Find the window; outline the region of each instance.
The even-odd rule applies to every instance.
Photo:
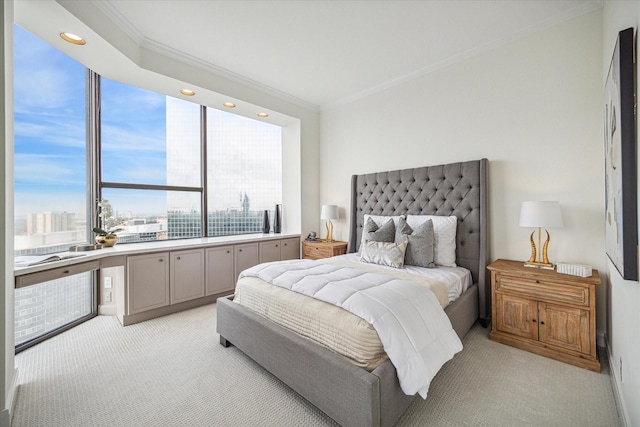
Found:
[[[107,79],[101,77],[101,168],[102,172],[101,197],[109,202],[113,216],[106,219],[107,228],[121,228],[118,234],[120,243],[196,237],[202,236],[202,200],[200,115],[202,108],[198,105]]]
[[[48,335],[69,325],[94,316],[95,310],[93,276],[92,271],[66,277],[21,288],[15,290],[15,344],[18,350],[26,348],[31,344],[39,342]]]
[[[269,210],[272,219],[276,203],[282,203],[282,136],[280,127],[209,108],[207,112],[207,164],[208,236],[253,233],[261,233],[264,210]]]
[[[85,93],[86,68],[18,26],[14,26],[15,78],[14,90],[15,154],[15,245],[16,255],[52,253],[67,249],[71,244],[86,243],[88,232],[86,201],[87,185],[86,155]]]
[[[211,108],[205,108],[195,104],[106,79],[101,77],[101,197],[110,203],[112,217],[106,219],[107,228],[120,228],[119,243],[197,237],[205,234],[203,224],[207,227],[207,236],[261,233],[264,210],[272,211],[282,199],[282,136],[280,127]],[[206,135],[201,134],[201,116],[206,113]],[[207,199],[206,225],[203,218],[203,202]],[[207,150],[206,165],[202,160],[203,142]],[[203,170],[207,170],[206,189],[202,182]]]
[[[85,99],[86,68],[18,26],[14,25],[14,73],[15,207],[15,255],[43,254],[65,251],[73,244],[86,243],[88,235],[87,208],[87,157]],[[88,272],[15,290],[15,343],[18,350],[40,341],[52,333],[96,314],[93,273]]]

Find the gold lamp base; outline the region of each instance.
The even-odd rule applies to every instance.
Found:
[[[333,242],[333,225],[330,219],[326,223],[326,241],[329,242]]]
[[[545,230],[547,234],[547,238],[543,246],[542,245],[541,257],[538,256],[540,251],[541,241],[541,228],[538,228],[538,251],[533,238],[535,231],[531,233],[530,237],[531,251],[531,256],[529,260],[523,264],[527,267],[546,269],[553,270],[555,265],[549,262],[547,253],[550,240],[550,236],[549,231]]]

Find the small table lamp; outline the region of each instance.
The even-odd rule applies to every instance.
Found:
[[[338,205],[322,205],[320,219],[327,219],[326,227],[327,235],[326,240],[333,243],[333,225],[331,221],[333,219],[339,219],[338,212]]]
[[[563,221],[559,202],[555,201],[526,201],[521,204],[520,220],[519,225],[522,227],[538,227],[538,247],[537,249],[533,238],[535,231],[532,232],[530,237],[531,251],[531,257],[524,265],[527,267],[533,267],[549,269],[554,269],[553,264],[549,262],[547,254],[550,237],[549,232],[545,229],[547,237],[543,247],[541,247],[541,228],[563,227]]]

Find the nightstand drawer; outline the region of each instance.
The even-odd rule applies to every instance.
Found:
[[[346,253],[347,243],[345,242],[334,241],[330,242],[324,241],[303,241],[303,254],[305,259],[318,259],[329,258],[338,255],[342,255]]]
[[[332,256],[332,247],[324,247],[316,246],[312,244],[304,244],[304,257],[311,259],[318,259],[327,258]]]
[[[589,306],[589,288],[585,287],[569,286],[548,281],[523,278],[498,274],[495,286],[495,292],[508,293],[523,297],[532,298],[541,301],[568,304],[587,307]]]

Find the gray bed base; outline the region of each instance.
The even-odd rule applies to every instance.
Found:
[[[389,360],[371,372],[355,366],[342,357],[268,320],[233,302],[231,297],[217,299],[217,331],[223,346],[234,345],[342,426],[393,426],[406,410],[416,396],[406,396],[400,388],[395,368]],[[352,176],[351,226],[348,252],[355,252],[358,248],[365,214],[386,215],[415,214],[454,215],[458,217],[456,248],[456,263],[469,269],[472,274],[474,285],[445,310],[459,336],[463,337],[478,318],[485,327],[489,323],[491,310],[488,273],[486,269],[488,246],[488,210],[487,159],[427,167]]]
[[[406,395],[401,390],[394,365],[388,360],[371,372],[354,365],[341,356],[304,338],[232,301],[232,296],[217,299],[217,327],[221,344],[227,347],[232,344],[342,426],[349,427],[382,427],[393,426],[410,405],[415,397]],[[445,309],[458,335],[462,338],[477,319],[477,285],[473,285],[454,303]]]

